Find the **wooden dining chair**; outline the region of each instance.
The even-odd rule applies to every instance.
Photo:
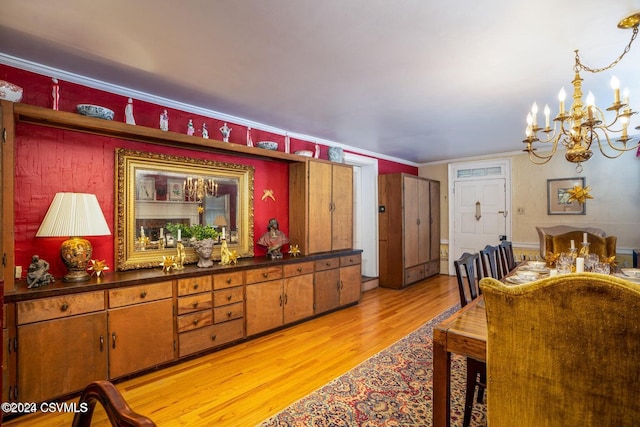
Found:
[[[513,246],[511,241],[503,241],[498,245],[500,257],[500,261],[502,266],[503,275],[506,275],[517,267],[513,250]]]
[[[480,272],[480,259],[478,253],[464,253],[460,258],[454,261],[454,265],[459,289],[461,307],[463,307],[473,300],[477,298],[480,292],[479,287],[478,280]],[[478,389],[477,402],[482,404],[486,385],[486,363],[475,359],[467,357],[467,366],[466,385],[465,402],[463,422],[463,427],[469,426],[471,418],[476,388]]]
[[[547,278],[517,286],[510,286],[491,278],[483,278],[480,283],[484,298],[487,320],[487,426],[498,427],[517,425],[521,427],[548,426],[579,427],[602,426],[637,426],[640,419],[640,358],[636,357],[640,352],[640,285],[613,276],[590,273],[576,273]]]
[[[479,251],[480,262],[482,267],[482,277],[491,277],[499,280],[503,278],[505,274],[502,265],[500,258],[499,250],[498,246],[487,245],[485,248]]]

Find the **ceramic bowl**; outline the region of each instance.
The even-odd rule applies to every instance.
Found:
[[[114,112],[107,108],[95,105],[87,104],[78,104],[76,107],[78,113],[87,116],[99,118],[109,120],[113,120],[114,116]]]
[[[269,141],[261,141],[256,144],[257,147],[265,149],[270,150],[276,151],[278,148],[278,144],[277,142]]]
[[[532,281],[537,279],[538,275],[537,274],[533,272],[524,271],[520,271],[516,273],[518,278],[519,279],[523,281]]]
[[[546,266],[546,262],[542,261],[528,261],[528,263],[527,263],[530,268],[538,270],[544,269]]]
[[[15,102],[20,102],[22,98],[23,92],[23,88],[16,85],[0,79],[0,99]]]
[[[311,157],[313,156],[313,152],[309,150],[297,150],[299,151],[295,151],[294,154],[307,157]]]

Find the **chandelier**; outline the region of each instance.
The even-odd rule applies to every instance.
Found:
[[[184,182],[184,193],[188,200],[194,200],[200,204],[208,196],[217,196],[218,192],[218,184],[212,179],[206,179],[202,177],[188,177]]]
[[[526,137],[523,141],[527,146],[523,151],[528,153],[531,162],[540,165],[549,162],[556,152],[559,145],[564,146],[566,150],[565,157],[567,161],[577,164],[576,169],[578,173],[582,172],[582,162],[589,160],[592,155],[592,144],[596,143],[601,153],[608,158],[616,158],[625,152],[640,148],[640,143],[626,146],[631,139],[627,134],[631,116],[637,113],[630,109],[628,90],[623,91],[622,102],[620,96],[620,82],[616,77],[612,77],[611,84],[614,94],[613,104],[605,110],[616,114],[608,124],[602,110],[596,106],[593,94],[589,92],[585,105],[582,100],[582,79],[579,71],[598,73],[613,68],[629,50],[638,33],[640,22],[640,13],[628,17],[619,22],[618,27],[624,29],[634,29],[631,39],[621,55],[616,60],[606,67],[596,69],[590,68],[581,63],[578,50],[575,50],[575,58],[573,86],[573,102],[569,110],[565,110],[566,93],[563,87],[559,94],[559,113],[553,120],[553,129],[550,124],[550,110],[547,104],[543,110],[545,121],[544,128],[539,127],[537,121],[538,106],[535,102],[527,116]],[[538,154],[534,143],[539,143],[543,147],[550,147],[551,151],[546,154]],[[620,134],[616,140],[614,134]]]

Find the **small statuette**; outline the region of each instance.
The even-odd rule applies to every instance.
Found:
[[[183,270],[184,268],[184,263],[186,255],[184,246],[181,241],[180,237],[180,231],[182,230],[178,230],[178,241],[176,245],[177,252],[175,258],[175,262],[174,269],[177,270]]]
[[[317,160],[320,156],[320,146],[317,144],[315,144],[315,154],[314,156]]]
[[[125,108],[125,123],[133,125],[136,125],[135,120],[133,112],[133,107],[132,98],[128,98],[128,100],[127,104]]]
[[[160,117],[160,121],[159,126],[160,124],[160,130],[164,131],[168,131],[169,127],[169,120],[167,110],[165,110],[161,113]]]
[[[251,135],[251,127],[248,127],[247,130],[247,135],[246,139],[247,139],[246,143],[248,147],[252,147],[254,146]]]
[[[267,232],[264,233],[256,243],[267,248],[267,252],[266,257],[270,259],[279,259],[283,257],[281,250],[283,246],[289,243],[289,239],[283,232],[279,230],[279,224],[276,218],[273,218],[269,220]]]
[[[58,109],[59,111],[59,88],[58,79],[56,78],[52,78],[53,85],[52,88],[52,109],[57,111]]]
[[[290,153],[290,138],[288,134],[289,133],[285,133],[285,139],[284,143],[285,147],[285,153]]]
[[[228,247],[226,239],[223,238],[222,241],[221,245],[220,254],[221,259],[220,261],[220,265],[226,265],[230,264],[230,251]]]
[[[192,119],[189,119],[187,127],[187,135],[192,136],[194,135],[195,129],[193,125]]]
[[[202,128],[202,138],[205,139],[209,139],[209,135],[206,123],[203,123]]]
[[[48,262],[41,258],[37,255],[33,255],[31,264],[29,265],[28,270],[26,277],[28,288],[34,288],[44,286],[49,284],[55,282],[55,278],[52,274],[48,272],[50,266]]]
[[[223,137],[223,142],[229,142],[229,139],[230,133],[232,129],[228,127],[227,123],[225,122],[223,126],[219,129]]]

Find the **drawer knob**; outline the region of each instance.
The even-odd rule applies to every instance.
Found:
[[[61,311],[65,312],[66,311],[67,311],[69,307],[68,303],[64,302],[66,303],[63,303],[61,307],[60,306]]]
[[[195,283],[193,287],[195,288],[193,289],[198,289],[199,285],[198,283]]]
[[[193,304],[193,308],[197,308],[199,303],[198,302],[194,302]]]
[[[326,262],[326,266],[328,267],[332,265],[331,264],[330,262]]]
[[[230,317],[232,316],[232,312],[230,310],[228,313],[227,311],[227,316]]]
[[[227,300],[230,301],[232,299],[232,295],[231,294],[227,296]]]
[[[145,298],[147,295],[147,291],[142,291],[140,294],[140,298]]]
[[[215,341],[216,339],[216,335],[215,334],[211,336],[212,341]]]
[[[300,267],[299,267],[297,268],[297,272],[300,272],[298,273],[302,272],[302,268]]]
[[[193,322],[194,325],[197,325],[199,323],[199,319],[194,319]]]
[[[268,272],[267,274],[266,272],[262,274],[264,278],[267,278],[268,276]]]
[[[232,280],[231,277],[227,278],[226,282],[228,283],[226,284],[230,284],[232,281]]]

